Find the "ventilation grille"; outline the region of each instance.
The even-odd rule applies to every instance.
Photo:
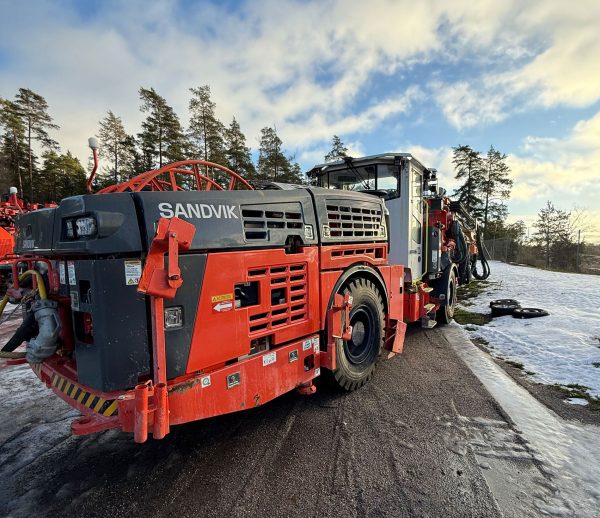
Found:
[[[381,259],[385,258],[385,245],[375,247],[361,247],[345,248],[338,250],[333,250],[330,255],[335,258],[342,257],[355,256],[362,255],[370,257],[373,259]]]
[[[299,322],[307,319],[307,267],[305,262],[283,266],[274,266],[249,270],[248,274],[249,280],[256,280],[261,279],[262,284],[269,286],[271,302],[270,311],[264,311],[266,303],[263,303],[262,308],[258,308],[253,312],[249,310],[249,329],[252,334],[256,333],[265,334],[280,327]]]
[[[283,232],[290,230],[302,230],[304,226],[300,204],[286,204],[280,208],[275,205],[270,206],[266,211],[264,207],[256,206],[242,206],[242,221],[246,240],[265,240],[269,239],[269,230],[279,230]]]
[[[382,220],[382,212],[379,205],[375,206],[377,208],[360,207],[338,204],[327,204],[328,223],[331,237],[377,237]]]

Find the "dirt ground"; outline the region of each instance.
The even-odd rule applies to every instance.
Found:
[[[481,464],[461,438],[458,423],[492,422],[509,427],[497,404],[451,349],[438,330],[409,329],[405,354],[381,364],[371,384],[349,395],[322,388],[311,397],[290,393],[257,409],[176,427],[164,440],[137,445],[130,436],[114,431],[83,437],[69,436],[69,423],[75,414],[22,367],[0,370],[0,379],[22,395],[33,387],[35,398],[16,398],[1,392],[0,465],[0,515],[7,516],[267,516],[501,516],[500,510],[482,472],[490,467]]]

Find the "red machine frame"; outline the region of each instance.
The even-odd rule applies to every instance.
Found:
[[[367,276],[377,283],[384,296],[386,311],[384,346],[389,357],[402,352],[407,322],[418,320],[437,307],[429,301],[430,288],[423,284],[410,291],[404,289],[404,266],[388,264],[388,245],[381,243],[303,247],[298,254],[286,255],[282,249],[208,254],[207,273],[214,263],[222,272],[229,269],[223,266],[227,261],[242,261],[245,267],[275,263],[281,267],[302,260],[317,283],[312,283],[303,295],[308,314],[301,322],[278,326],[266,317],[264,325],[272,327],[276,347],[241,358],[234,363],[195,357],[195,348],[191,349],[187,374],[167,381],[164,318],[164,300],[173,298],[183,281],[178,263],[179,253],[188,249],[195,233],[195,226],[177,218],[160,218],[145,264],[137,291],[150,297],[151,312],[153,368],[151,378],[129,390],[110,392],[97,391],[79,383],[73,361],[66,356],[55,355],[40,364],[31,365],[37,376],[60,397],[84,415],[72,423],[73,434],[81,435],[114,428],[133,433],[135,442],[145,442],[150,432],[157,439],[163,438],[174,425],[258,406],[294,388],[304,395],[315,392],[313,381],[324,368],[336,370],[336,340],[350,338],[351,297],[339,292],[345,273],[357,266],[362,268],[357,275]],[[227,188],[251,187],[243,178],[227,169],[205,161],[186,161],[167,166],[99,192],[137,191],[148,187],[154,190],[182,190],[175,177],[179,174],[189,175],[200,189],[225,189],[222,185],[208,175],[200,172],[200,166],[215,167],[231,175]],[[51,293],[57,298],[58,286],[57,276],[48,262]],[[226,325],[235,326],[245,312],[230,311]],[[20,258],[13,261],[15,270],[18,262],[49,261],[45,258]],[[293,307],[281,307],[280,311],[291,319],[295,311]],[[200,300],[198,314],[209,313]],[[59,301],[67,314],[70,301]],[[216,273],[208,276],[218,286],[219,279]],[[218,329],[214,329],[214,340],[219,341]],[[327,340],[326,348],[321,348],[321,339]],[[24,363],[24,358],[10,363]]]

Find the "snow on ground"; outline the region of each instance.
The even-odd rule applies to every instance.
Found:
[[[491,262],[490,288],[477,297],[466,301],[462,308],[470,312],[490,313],[489,304],[490,300],[508,298],[518,300],[522,307],[536,307],[549,311],[549,316],[530,319],[516,319],[511,316],[495,318],[484,327],[470,324],[465,327],[472,337],[483,338],[494,355],[523,364],[525,371],[535,372],[534,379],[543,383],[567,385],[578,384],[588,387],[591,395],[600,397],[600,276],[553,272],[522,266],[510,265],[499,262]]]

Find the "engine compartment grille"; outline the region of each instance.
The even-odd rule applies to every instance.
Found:
[[[249,330],[251,334],[265,334],[274,329],[299,322],[307,319],[307,263],[297,263],[283,266],[275,266],[260,268],[255,268],[248,271],[249,280],[259,280],[262,286],[261,293],[265,294],[265,286],[270,296],[270,311],[265,311],[265,304],[253,310],[249,309]]]
[[[377,237],[379,232],[379,228],[382,222],[382,212],[379,206],[375,204],[373,208],[363,206],[360,207],[328,202],[327,209],[328,224],[331,237]]]
[[[294,231],[295,230],[299,233],[303,231],[304,225],[303,215],[300,203],[280,203],[282,204],[256,205],[247,205],[241,207],[242,221],[245,239],[250,241],[263,240],[269,240],[270,230],[278,230],[282,232]]]

